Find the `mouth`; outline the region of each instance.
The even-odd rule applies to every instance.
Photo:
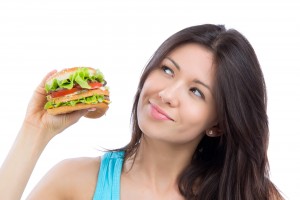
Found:
[[[153,104],[154,103],[149,102],[151,107],[151,116],[156,119],[159,120],[169,120],[174,121],[174,119],[173,119],[163,110],[157,105]]]

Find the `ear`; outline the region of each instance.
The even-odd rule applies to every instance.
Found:
[[[223,134],[218,125],[217,125],[215,126],[214,126],[210,128],[207,130],[206,131],[206,135],[209,137],[218,137],[222,135]]]

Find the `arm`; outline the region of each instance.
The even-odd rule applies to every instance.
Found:
[[[19,200],[20,199],[37,161],[42,152],[50,140],[56,135],[71,125],[77,122],[81,117],[87,113],[87,111],[79,111],[64,115],[56,116],[52,116],[47,114],[43,107],[46,102],[46,94],[44,90],[44,84],[48,77],[52,75],[56,71],[52,71],[47,75],[36,89],[28,106],[24,122],[12,147],[0,169],[0,195],[1,199]]]
[[[92,199],[94,194],[97,181],[99,166],[100,168],[100,158],[98,157],[94,158],[83,157],[79,158],[75,158],[69,159],[62,161],[55,166],[46,174],[32,191],[26,200],[37,200],[70,199]]]

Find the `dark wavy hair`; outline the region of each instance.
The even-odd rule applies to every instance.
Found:
[[[254,50],[246,38],[240,33],[233,29],[226,30],[223,25],[204,24],[202,25],[189,27],[178,32],[170,37],[157,49],[144,70],[139,83],[132,110],[132,139],[123,149],[126,153],[125,159],[135,155],[139,147],[139,142],[143,133],[138,125],[137,112],[137,104],[145,81],[152,70],[157,67],[170,51],[182,44],[189,43],[196,43],[210,50],[213,55],[216,68],[216,82],[214,90],[216,100],[218,120],[218,128],[222,133],[220,137],[211,137],[205,136],[198,145],[191,162],[179,177],[178,187],[181,193],[186,199],[217,200],[253,200],[284,199],[269,178],[269,168],[267,156],[268,140],[269,136],[268,121],[266,110],[267,105],[266,88],[262,71]]]

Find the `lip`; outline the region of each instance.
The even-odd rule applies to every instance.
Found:
[[[168,114],[157,105],[154,104],[150,102],[151,111],[150,112],[152,117],[159,120],[169,120],[174,121]]]

